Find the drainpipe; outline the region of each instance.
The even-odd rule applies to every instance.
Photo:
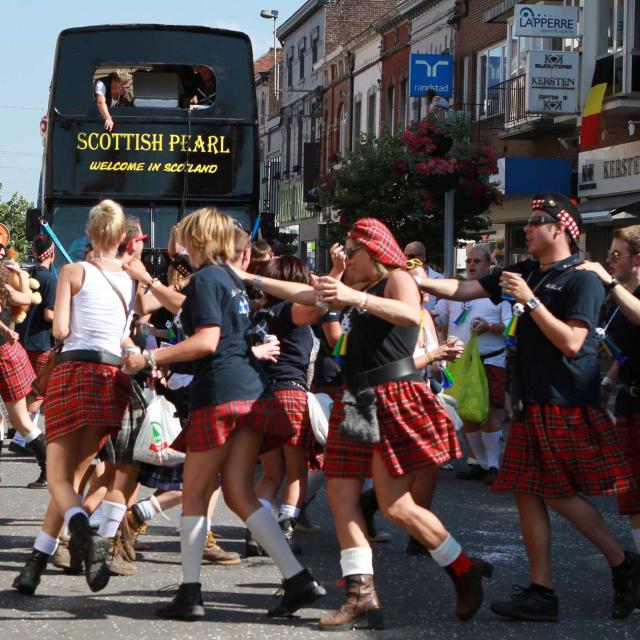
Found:
[[[347,57],[347,65],[346,65],[349,75],[349,90],[348,95],[349,99],[348,122],[348,133],[349,137],[348,146],[349,151],[353,151],[353,108],[354,86],[354,74],[355,58],[354,53],[350,51]]]

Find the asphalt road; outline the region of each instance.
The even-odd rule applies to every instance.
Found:
[[[156,607],[169,598],[157,591],[180,580],[178,509],[170,513],[170,522],[157,518],[142,539],[152,547],[139,555],[137,577],[113,578],[105,590],[92,595],[82,577],[67,576],[53,566],[47,571],[35,597],[25,597],[12,590],[10,584],[29,552],[48,499],[47,491],[24,489],[25,484],[37,476],[36,462],[3,451],[0,470],[0,632],[4,638],[48,638],[92,640],[123,637],[139,640],[287,638],[328,638],[315,624],[322,611],[339,606],[344,591],[334,586],[339,578],[338,548],[323,490],[310,511],[314,520],[323,524],[323,533],[297,535],[304,552],[301,559],[330,592],[315,608],[304,610],[292,620],[268,619],[264,612],[272,605],[281,578],[270,559],[245,559],[239,567],[202,567],[202,582],[207,615],[204,621],[193,623],[162,621],[153,614]],[[449,578],[429,558],[405,556],[406,534],[379,520],[380,526],[394,535],[391,543],[374,547],[375,578],[384,608],[386,630],[380,632],[354,631],[329,634],[331,638],[375,637],[382,640],[424,638],[491,640],[498,638],[592,639],[640,638],[640,612],[624,622],[609,620],[608,613],[612,594],[609,569],[595,550],[560,518],[553,516],[555,571],[561,610],[560,623],[519,623],[499,619],[485,606],[470,623],[457,622],[453,614],[454,593]],[[486,601],[505,598],[514,583],[527,584],[527,566],[517,524],[516,513],[510,497],[492,495],[484,485],[455,480],[453,471],[442,471],[434,509],[470,555],[480,555],[495,564],[494,578],[487,585]],[[222,502],[216,511],[214,524],[225,548],[243,552],[243,527]],[[631,540],[626,521],[617,515],[614,499],[596,500],[618,537],[630,548]]]

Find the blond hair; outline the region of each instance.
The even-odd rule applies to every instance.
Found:
[[[110,249],[119,244],[125,230],[125,216],[122,208],[119,204],[112,200],[103,200],[90,210],[87,228],[87,232],[94,248],[99,247],[105,249]]]
[[[614,232],[614,238],[624,241],[628,244],[629,250],[632,255],[640,254],[640,225],[634,225],[623,228],[617,228]]]
[[[122,84],[132,81],[133,77],[132,73],[128,70],[119,68],[110,74],[110,78]]]
[[[246,250],[250,243],[250,237],[248,233],[242,229],[241,229],[236,226],[234,229],[234,256],[233,261],[237,261],[245,250]]]
[[[196,210],[181,220],[177,225],[176,234],[178,242],[189,249],[193,249],[201,255],[205,261],[212,263],[230,261],[234,259],[235,251],[235,237],[233,219],[229,216],[212,207],[207,207]]]

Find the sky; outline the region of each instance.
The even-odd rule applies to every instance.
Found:
[[[15,191],[33,201],[36,197],[42,147],[38,123],[46,110],[57,36],[63,29],[80,26],[125,23],[154,23],[200,25],[243,31],[249,35],[253,44],[254,60],[266,52],[273,45],[273,22],[260,17],[260,9],[274,9],[279,11],[278,27],[304,4],[304,0],[111,0],[102,3],[88,0],[0,0],[3,32],[0,42],[0,156],[0,199],[7,200]]]

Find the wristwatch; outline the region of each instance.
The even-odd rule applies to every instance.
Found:
[[[620,284],[620,283],[617,278],[613,277],[609,283],[604,284],[604,286],[607,292],[611,291],[614,287]]]
[[[534,310],[539,307],[541,303],[539,299],[536,297],[532,297],[532,298],[528,300],[525,304],[525,306],[526,310],[530,312]]]

